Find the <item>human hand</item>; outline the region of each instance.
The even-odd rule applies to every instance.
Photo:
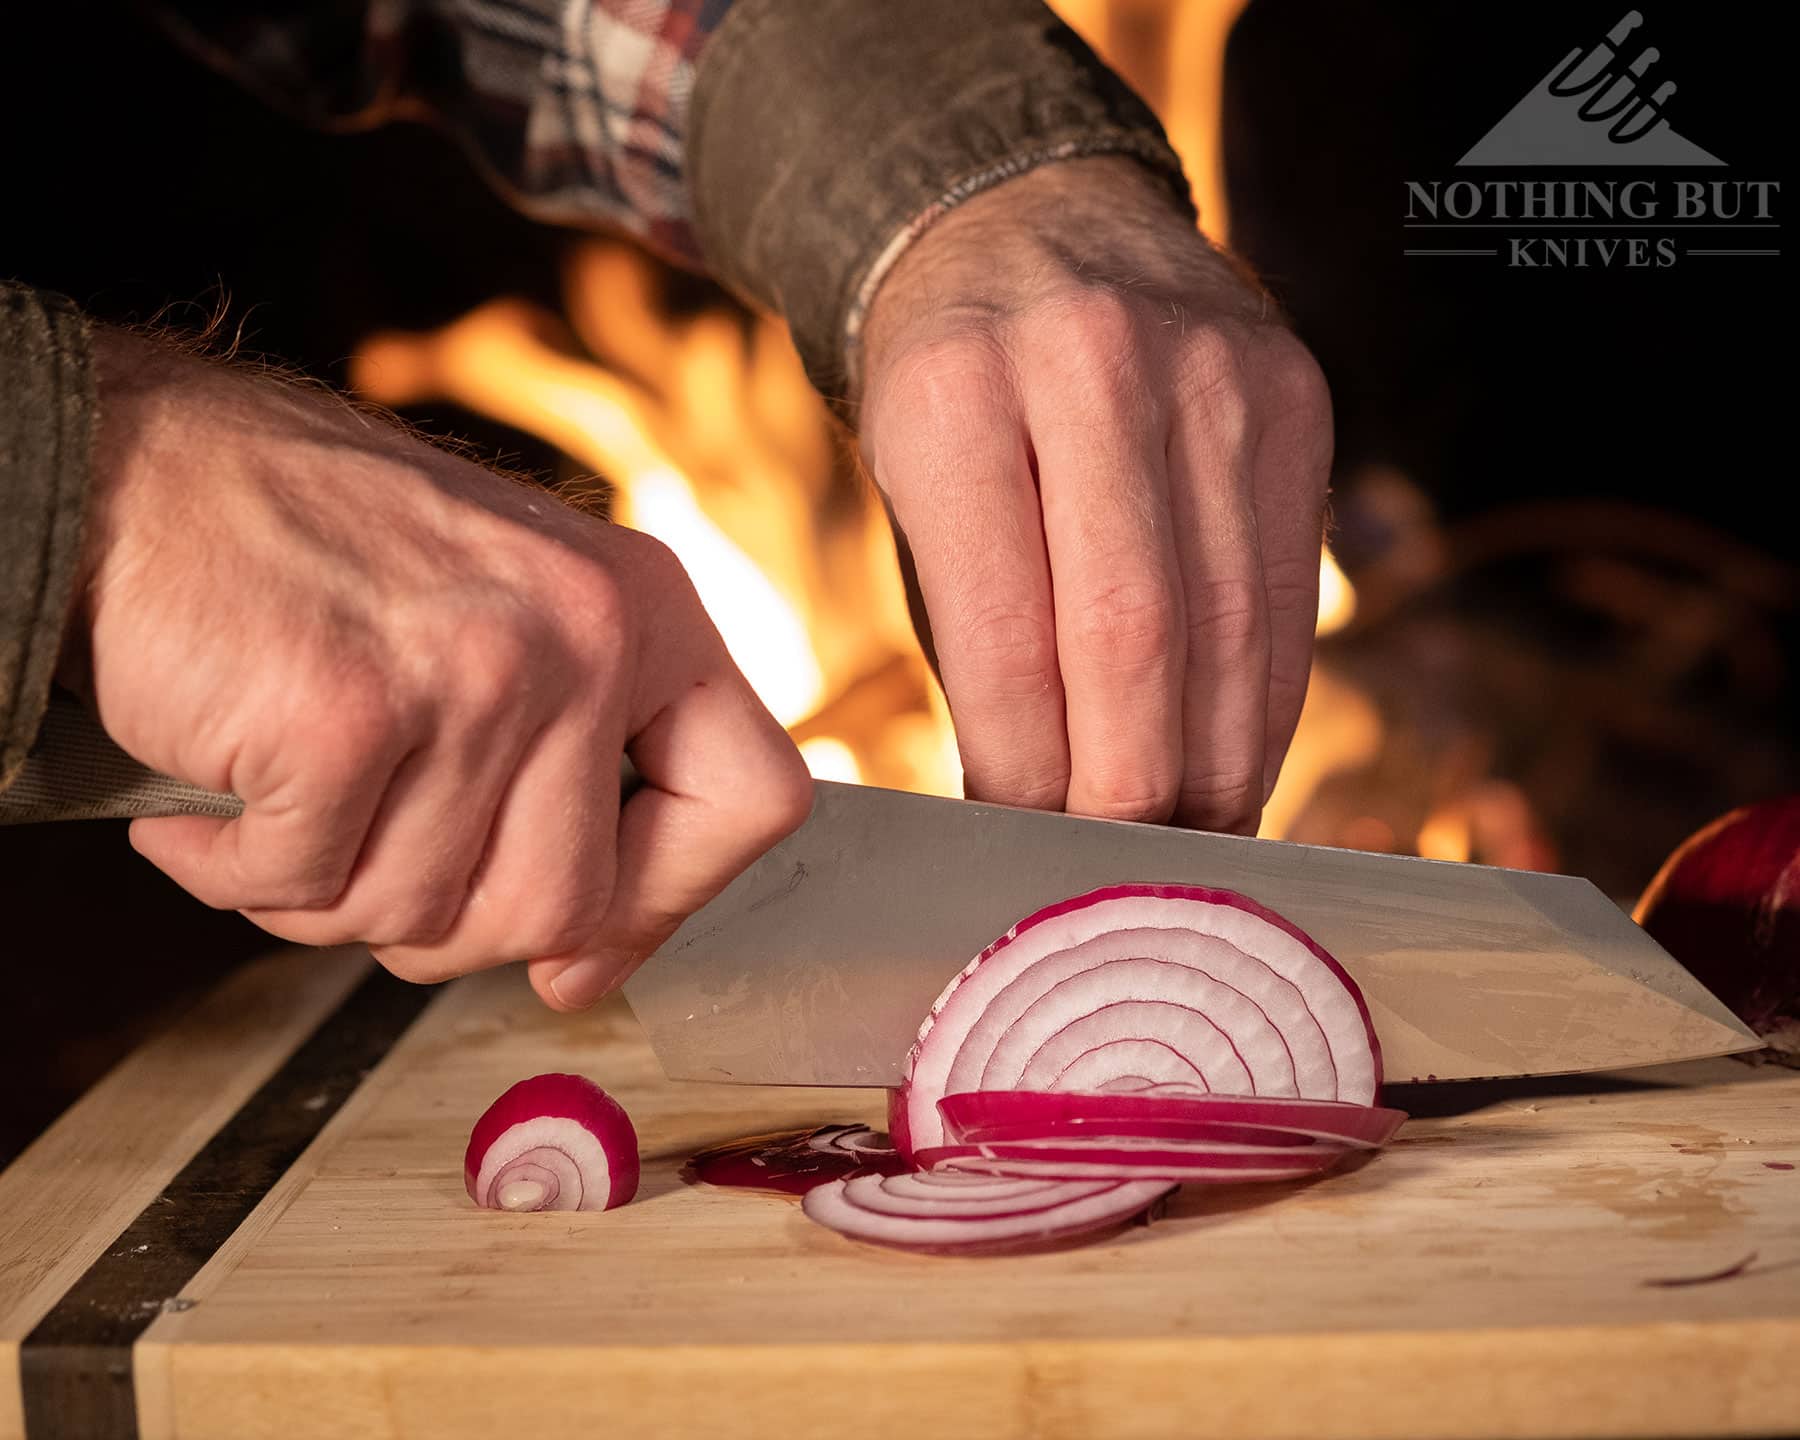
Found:
[[[912,551],[972,796],[1008,804],[1253,832],[1298,720],[1310,665],[1331,438],[1330,400],[1316,363],[1250,284],[1193,230],[1160,183],[1133,160],[1104,157],[1043,166],[970,200],[924,232],[878,289],[863,336],[862,449]]]
[[[133,822],[132,844],[203,902],[241,911],[271,933],[312,945],[366,941],[396,975],[425,983],[512,960],[528,960],[532,986],[555,1008],[582,1009],[613,987],[690,913],[808,813],[812,786],[796,750],[735,669],[676,559],[653,539],[582,516],[547,496],[435,449],[331,396],[181,356],[133,337],[106,332],[96,342],[101,415],[84,583],[67,663],[115,741],[151,767],[243,799],[242,819],[160,818]],[[647,784],[620,807],[620,757],[627,751]]]

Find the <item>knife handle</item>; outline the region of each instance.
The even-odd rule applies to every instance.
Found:
[[[196,815],[235,818],[245,809],[237,795],[219,793],[157,772],[132,758],[112,741],[91,711],[70,696],[53,695],[32,749],[12,783],[0,793],[0,826],[61,820]]]
[[[35,744],[12,783],[0,793],[0,826],[64,820],[198,815],[232,819],[244,813],[244,804],[236,795],[216,792],[160,773],[132,758],[106,734],[94,713],[71,697],[54,695],[48,707]],[[621,765],[621,800],[628,798],[643,782],[627,760]]]

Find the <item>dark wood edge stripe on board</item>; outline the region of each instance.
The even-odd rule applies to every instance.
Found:
[[[27,1440],[135,1440],[138,1434],[132,1346],[164,1309],[183,1309],[182,1289],[246,1219],[438,992],[403,982],[376,967],[227,1121],[80,1277],[20,1345],[20,1373]]]

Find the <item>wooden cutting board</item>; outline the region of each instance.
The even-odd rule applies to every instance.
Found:
[[[1719,1060],[1622,1075],[1496,1085],[1410,1087],[1395,1098],[1419,1114],[1372,1164],[1301,1186],[1186,1190],[1165,1219],[1105,1244],[1026,1258],[951,1260],[862,1248],[809,1224],[789,1199],[684,1184],[680,1162],[702,1145],[779,1127],[879,1117],[876,1092],[754,1089],[667,1083],[623,1007],[570,1020],[540,1009],[515,972],[477,977],[431,993],[399,985],[350,952],[289,952],[244,970],[177,1029],[131,1057],[0,1179],[0,1437],[399,1437],[594,1436],[947,1437],[1608,1436],[1800,1434],[1800,1073]],[[624,1101],[639,1128],[646,1168],[638,1200],[614,1213],[518,1215],[476,1211],[463,1192],[461,1161],[469,1125],[514,1080],[548,1069],[586,1072]]]

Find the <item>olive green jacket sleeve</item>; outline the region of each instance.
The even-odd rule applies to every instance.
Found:
[[[95,409],[88,323],[63,299],[0,281],[0,787],[11,781],[31,745],[48,699],[78,580]]]
[[[975,194],[1044,163],[1105,152],[1135,156],[1167,179],[1179,203],[1192,209],[1181,166],[1150,110],[1039,0],[737,0],[700,57],[687,137],[687,158],[699,244],[714,274],[787,318],[815,386],[832,398],[853,388],[862,320],[884,276],[908,245],[944,212]]]

